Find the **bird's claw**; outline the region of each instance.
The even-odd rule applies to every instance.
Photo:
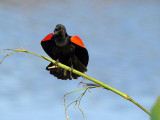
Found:
[[[58,58],[54,64],[54,66],[58,66],[59,59]]]
[[[49,69],[58,68],[58,65],[59,59],[57,59],[53,66],[47,68]]]
[[[53,66],[47,68],[49,69],[58,68],[58,66],[57,65],[53,65]]]
[[[72,78],[73,66],[72,64],[71,66],[70,77],[71,78]]]

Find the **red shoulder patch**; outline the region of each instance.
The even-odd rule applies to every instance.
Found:
[[[85,48],[85,47],[81,39],[77,36],[73,36],[72,38],[71,36],[71,42],[73,42],[73,43],[78,45],[84,48]]]
[[[53,33],[51,33],[47,35],[41,42],[47,41],[52,39],[51,38],[53,35]]]

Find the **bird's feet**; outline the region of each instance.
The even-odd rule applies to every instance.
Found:
[[[73,65],[71,65],[70,77],[70,79],[72,79],[72,75],[73,69]]]
[[[58,68],[58,65],[59,59],[57,59],[53,66],[47,68],[49,69]]]

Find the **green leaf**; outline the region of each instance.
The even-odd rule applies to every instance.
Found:
[[[151,120],[160,120],[160,95],[157,101],[153,107],[151,113]]]

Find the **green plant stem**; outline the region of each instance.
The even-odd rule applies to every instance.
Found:
[[[101,86],[104,88],[105,88],[117,94],[130,101],[140,108],[144,111],[149,115],[151,115],[151,113],[145,109],[145,108],[140,105],[126,94],[114,88],[113,88],[110,86],[104,83],[93,78],[89,76],[74,69],[73,68],[72,72],[81,76]],[[15,50],[11,49],[7,49],[5,50],[10,50],[16,52],[24,52],[29,53],[36,56],[44,59],[53,63],[57,62],[56,61],[47,57],[35,54],[35,53],[27,51],[28,50],[23,49],[19,49]],[[62,68],[66,70],[72,71],[71,70],[71,68],[59,62],[57,65]]]

